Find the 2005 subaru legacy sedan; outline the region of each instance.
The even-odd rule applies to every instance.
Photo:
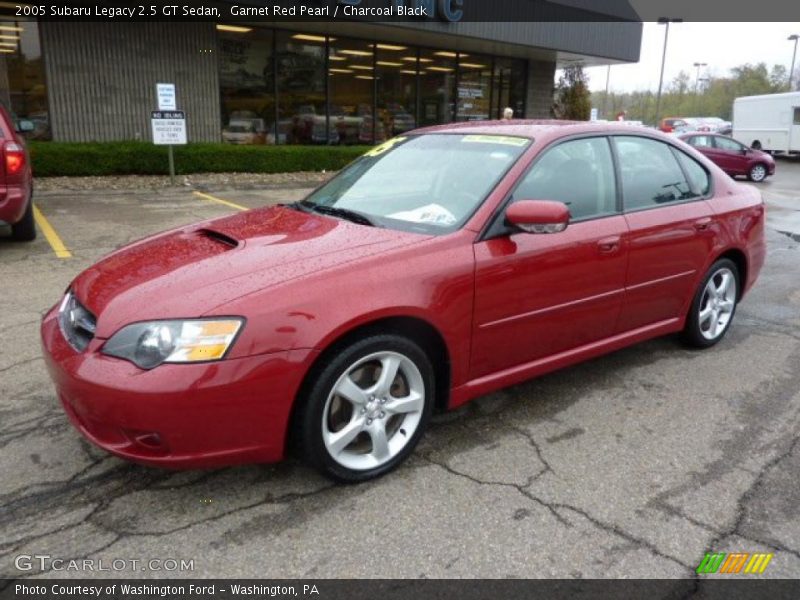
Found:
[[[726,334],[741,296],[753,285],[765,258],[764,208],[759,192],[735,182],[690,146],[654,131],[605,124],[521,121],[462,124],[418,130],[376,147],[299,203],[258,209],[173,230],[120,249],[80,274],[41,323],[44,354],[61,401],[73,424],[91,441],[117,456],[151,465],[189,468],[280,460],[291,447],[332,479],[349,482],[367,480],[393,469],[413,451],[434,410],[454,408],[477,396],[657,336],[679,331],[692,346],[711,347]]]

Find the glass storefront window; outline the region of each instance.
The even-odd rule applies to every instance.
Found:
[[[504,108],[509,107],[513,109],[515,118],[524,118],[525,110],[526,61],[504,58],[495,58],[492,99],[492,118],[501,118]]]
[[[524,117],[526,61],[436,49],[425,49],[394,42],[382,42],[244,26],[226,26],[220,30],[220,71],[224,140],[233,143],[324,144],[376,144],[419,127],[461,121],[501,118],[504,107],[514,108],[516,118]]]
[[[466,55],[462,54],[459,58],[459,70],[457,96],[457,113],[456,117],[458,121],[483,120],[491,118],[491,103],[492,61],[491,57]]]
[[[326,95],[325,72],[326,40],[324,36],[281,31],[277,33],[275,62],[276,60],[278,96],[278,142],[292,144],[324,144],[328,142],[326,131]]]
[[[29,139],[50,139],[51,135],[44,67],[41,52],[38,23],[34,21],[21,20],[0,14],[0,100],[10,111],[17,120],[25,119],[33,122],[33,130],[24,136]]]
[[[376,52],[377,100],[378,116],[381,124],[380,128],[386,137],[394,137],[417,127],[417,53],[416,49],[396,44],[377,43],[375,46]]]
[[[219,31],[219,53],[222,125],[222,141],[234,144],[274,144],[276,140],[275,131],[275,103],[273,65],[273,30],[234,26],[226,26],[227,30]]]
[[[374,44],[361,40],[351,40],[331,38],[329,61],[330,119],[332,143],[347,144],[372,144],[386,140],[386,132],[381,122],[374,122],[373,110],[376,70],[374,51]]]
[[[421,50],[420,55],[420,75],[419,79],[420,93],[420,112],[419,117],[420,125],[432,125],[452,122],[454,117],[455,99],[456,61],[457,53],[443,50]]]

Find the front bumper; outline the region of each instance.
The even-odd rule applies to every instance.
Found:
[[[57,310],[53,309],[43,320],[41,330],[44,358],[61,403],[74,426],[94,444],[119,457],[153,466],[173,468],[203,468],[255,462],[276,462],[284,457],[286,434],[292,407],[310,351],[294,351],[200,364],[166,364],[149,371],[142,370],[127,361],[105,356],[99,352],[103,340],[93,340],[85,352],[79,354],[67,343],[58,325]]]

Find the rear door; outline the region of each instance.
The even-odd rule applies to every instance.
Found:
[[[625,219],[630,230],[628,243],[629,263],[624,304],[618,326],[620,332],[627,331],[679,317],[683,307],[694,292],[695,282],[713,247],[715,232],[714,213],[706,198],[711,191],[709,175],[699,163],[668,143],[646,137],[630,136],[614,136],[614,142],[621,176]]]
[[[475,247],[476,265],[475,298],[471,376],[476,378],[587,344],[612,335],[622,306],[627,260],[624,238],[628,228],[618,206],[613,162],[608,139],[604,137],[588,137],[563,142],[545,151],[517,186],[510,201],[539,199],[562,201],[570,207],[571,221],[565,232],[551,234],[535,234],[505,231],[478,242]]]
[[[748,173],[748,163],[747,148],[735,140],[720,136],[712,136],[717,154],[720,162],[715,161],[727,172],[734,175],[743,175]]]

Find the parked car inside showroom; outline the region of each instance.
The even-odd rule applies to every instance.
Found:
[[[0,225],[10,226],[12,239],[18,241],[30,241],[35,239],[36,235],[32,197],[33,180],[29,157],[22,133],[35,131],[35,124],[30,120],[14,118],[4,106],[0,105]]]
[[[756,183],[764,181],[768,176],[774,175],[776,167],[775,159],[766,152],[750,148],[727,136],[705,133],[694,133],[692,134],[683,134],[678,137],[699,151],[732,177],[739,176],[744,176]]]
[[[44,360],[71,423],[89,440],[117,456],[153,466],[188,468],[282,460],[291,449],[334,481],[359,482],[388,473],[411,454],[434,412],[452,409],[489,392],[654,337],[677,333],[690,345],[705,349],[721,341],[730,327],[739,301],[755,282],[764,261],[764,207],[757,189],[736,183],[708,159],[679,140],[648,129],[612,124],[520,120],[453,124],[414,131],[372,149],[299,203],[261,208],[168,231],[119,249],[78,275],[41,322]]]

